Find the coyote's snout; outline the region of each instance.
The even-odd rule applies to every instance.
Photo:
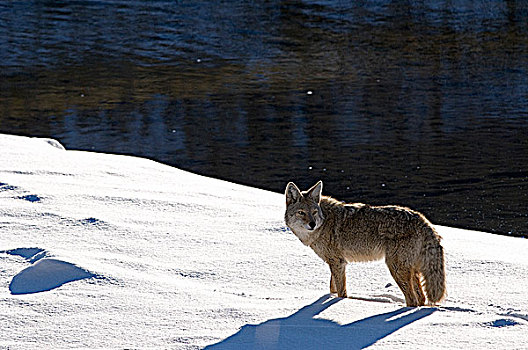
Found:
[[[347,262],[378,260],[384,258],[392,276],[404,294],[407,306],[423,306],[427,299],[430,304],[435,304],[445,297],[445,275],[443,247],[440,243],[441,238],[432,225],[421,213],[399,206],[370,206],[362,203],[346,204],[322,195],[322,182],[320,181],[307,191],[301,192],[295,184],[291,182],[287,185],[285,222],[295,235],[329,265],[331,273],[330,292],[337,293],[339,297],[347,297],[345,269]],[[425,293],[422,288],[422,280]]]

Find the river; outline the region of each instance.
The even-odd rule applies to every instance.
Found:
[[[528,4],[524,1],[475,0],[439,1],[110,1],[0,1],[0,132],[57,138],[66,148],[144,156],[193,172],[282,193],[288,180],[305,189],[322,178],[325,193],[345,201],[405,205],[422,212],[435,223],[528,237]]]

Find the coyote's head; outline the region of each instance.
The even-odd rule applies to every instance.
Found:
[[[322,181],[320,181],[307,191],[301,192],[297,186],[293,182],[288,183],[285,193],[286,197],[286,206],[285,221],[287,225],[300,240],[306,245],[310,245],[317,236],[315,232],[320,228],[323,223],[324,218],[320,206],[322,186]]]

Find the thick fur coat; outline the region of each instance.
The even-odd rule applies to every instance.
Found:
[[[320,181],[307,191],[301,192],[296,185],[290,182],[286,189],[286,205],[285,222],[295,235],[329,265],[331,273],[330,292],[337,293],[339,297],[347,297],[345,269],[347,262],[380,260],[384,258],[392,276],[404,294],[407,306],[420,306],[426,304],[426,298],[430,305],[440,302],[446,294],[444,256],[441,239],[431,223],[420,213],[404,207],[396,206],[372,206],[360,203],[346,204],[329,197],[321,196],[322,182]]]

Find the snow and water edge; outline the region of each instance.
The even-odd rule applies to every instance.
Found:
[[[0,243],[0,348],[201,348],[212,344],[214,348],[321,348],[330,344],[335,348],[490,348],[523,349],[528,342],[528,314],[525,289],[528,284],[528,240],[437,226],[444,239],[447,263],[448,297],[439,308],[404,308],[401,294],[382,262],[351,265],[348,270],[348,288],[352,298],[340,299],[328,295],[329,273],[325,264],[289,232],[282,221],[284,201],[282,195],[199,176],[142,158],[65,150],[54,140],[0,135],[3,160],[0,165],[0,225],[2,232]]]

